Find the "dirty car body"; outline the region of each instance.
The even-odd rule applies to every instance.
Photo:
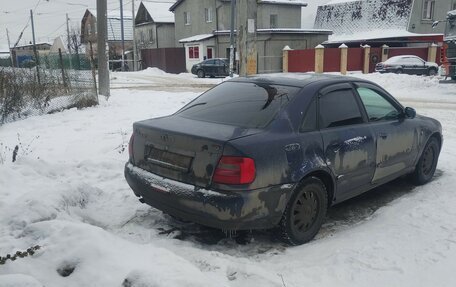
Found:
[[[229,230],[265,229],[278,226],[292,195],[304,180],[309,177],[318,178],[325,185],[328,206],[341,202],[396,178],[414,171],[426,142],[432,137],[438,139],[440,146],[442,141],[440,122],[421,116],[415,116],[413,109],[404,107],[387,92],[376,84],[361,79],[338,76],[304,74],[292,77],[282,74],[259,77],[238,78],[224,82],[203,94],[172,115],[133,123],[134,130],[130,143],[130,158],[125,167],[125,176],[134,193],[144,202],[171,215],[212,227]],[[392,109],[378,108],[378,101]],[[344,117],[340,115],[342,109],[345,113]]]

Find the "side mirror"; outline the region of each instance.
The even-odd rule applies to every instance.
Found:
[[[415,118],[416,114],[416,113],[415,109],[414,109],[410,107],[406,107],[404,110],[404,113],[407,118],[411,118],[411,119]]]

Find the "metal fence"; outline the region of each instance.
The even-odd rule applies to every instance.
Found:
[[[87,59],[83,56],[78,58],[74,57],[63,56],[58,54],[51,54],[40,57],[38,66],[33,62],[29,63],[29,67],[16,68],[14,67],[0,67],[0,125],[4,123],[11,122],[31,116],[53,113],[66,109],[73,108],[81,108],[91,106],[98,104],[98,100],[96,86],[95,70]]]

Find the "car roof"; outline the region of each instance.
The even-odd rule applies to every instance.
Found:
[[[389,58],[389,59],[404,58],[410,58],[410,57],[422,59],[421,57],[414,55],[397,55],[399,56],[394,56]]]
[[[363,82],[370,83],[372,82],[358,78],[347,76],[336,75],[328,74],[304,73],[276,73],[272,74],[264,74],[252,76],[244,77],[239,77],[228,80],[231,82],[242,82],[265,83],[279,85],[293,86],[298,87],[303,87],[311,83],[319,82],[327,84],[335,83],[352,82]]]

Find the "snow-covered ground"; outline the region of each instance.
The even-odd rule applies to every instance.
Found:
[[[274,240],[270,231],[254,232],[252,242],[241,246],[221,232],[188,223],[181,223],[146,205],[140,204],[124,180],[123,168],[128,156],[126,148],[134,121],[173,113],[210,85],[223,79],[198,79],[187,74],[175,76],[146,71],[139,73],[117,73],[111,78],[116,86],[109,101],[102,100],[100,106],[81,110],[69,110],[59,113],[31,118],[0,126],[0,256],[37,245],[43,246],[35,255],[0,265],[0,286],[167,286],[454,286],[454,271],[456,266],[456,160],[456,88],[452,85],[441,85],[433,78],[402,75],[354,75],[378,82],[404,103],[417,108],[417,112],[441,120],[444,130],[444,144],[435,179],[425,186],[415,187],[401,179],[332,208],[325,224],[315,240],[302,246],[288,247]],[[14,145],[20,145],[17,162],[10,162]]]

